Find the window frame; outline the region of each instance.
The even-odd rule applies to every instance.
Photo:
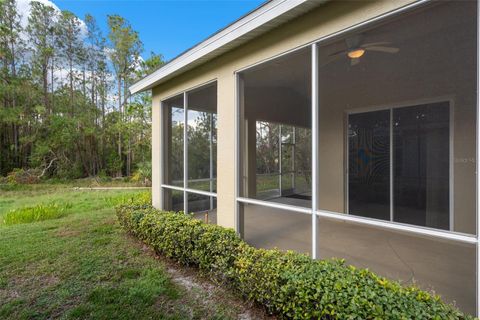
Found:
[[[188,187],[188,109],[188,93],[195,90],[201,89],[210,85],[215,84],[217,91],[218,89],[218,83],[216,78],[211,80],[175,93],[160,100],[160,112],[161,116],[160,129],[160,139],[161,143],[160,154],[160,198],[161,208],[165,209],[164,189],[180,191],[183,192],[183,212],[187,214],[188,212],[188,194],[196,194],[210,197],[210,203],[213,204],[213,198],[217,198],[217,193],[215,192],[193,189]],[[165,144],[165,128],[169,125],[164,117],[166,109],[165,102],[168,100],[178,96],[183,96],[183,118],[184,123],[183,134],[183,187],[167,184],[165,181],[165,169],[167,169],[167,165],[165,163],[165,152],[164,148]],[[213,154],[210,150],[210,156]],[[211,172],[209,176],[213,176]],[[210,158],[210,163],[213,161]]]

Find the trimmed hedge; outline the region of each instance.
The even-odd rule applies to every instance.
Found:
[[[197,266],[201,270],[212,275],[213,279],[229,285],[240,292],[245,297],[264,306],[268,312],[275,314],[282,318],[301,319],[473,319],[473,317],[463,314],[452,306],[442,302],[439,297],[412,286],[407,287],[378,276],[367,270],[345,265],[343,260],[313,260],[308,256],[290,251],[268,250],[253,248],[240,239],[233,230],[205,223],[188,215],[171,212],[161,212],[149,206],[136,203],[117,206],[117,216],[122,226],[127,230],[160,253],[187,265]]]

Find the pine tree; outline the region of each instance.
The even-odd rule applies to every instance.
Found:
[[[73,117],[75,110],[75,103],[74,99],[75,93],[75,85],[77,73],[78,73],[82,57],[84,55],[83,48],[83,43],[80,37],[82,32],[80,20],[75,15],[69,11],[62,11],[57,24],[57,30],[56,45],[59,51],[59,56],[68,71],[68,79],[70,112]]]
[[[28,25],[26,29],[32,55],[31,62],[31,69],[33,77],[41,84],[43,93],[43,102],[48,114],[52,113],[48,89],[48,76],[49,69],[52,65],[55,52],[55,34],[56,22],[58,19],[55,9],[52,7],[36,1],[30,2],[31,8],[30,16],[28,18]]]
[[[108,16],[109,35],[108,36],[111,46],[111,50],[110,59],[112,63],[117,80],[118,106],[119,117],[121,122],[125,120],[124,107],[128,101],[129,96],[128,85],[134,73],[136,64],[138,66],[139,57],[142,50],[143,46],[138,34],[131,26],[127,20],[117,15]],[[118,157],[121,162],[123,157],[122,150],[122,128],[120,125],[118,132]],[[127,176],[130,172],[130,161],[127,161],[127,169],[126,167]],[[129,147],[126,154],[130,154],[130,149]],[[118,175],[123,174],[119,171]]]
[[[0,76],[1,80],[0,85],[0,97],[2,102],[2,106],[0,110],[0,154],[2,154],[0,161],[0,174],[13,166],[21,166],[20,143],[20,132],[21,120],[19,115],[21,109],[18,105],[19,96],[17,70],[19,63],[18,57],[24,53],[24,43],[20,36],[22,29],[20,22],[20,16],[16,8],[16,0],[6,0],[0,3],[0,59],[1,67]]]

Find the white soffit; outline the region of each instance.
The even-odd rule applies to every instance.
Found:
[[[264,4],[195,46],[189,49],[172,60],[159,69],[129,87],[129,89],[132,94],[150,89],[157,85],[162,83],[169,79],[210,60],[280,25],[309,11],[313,8],[329,0],[273,0]]]

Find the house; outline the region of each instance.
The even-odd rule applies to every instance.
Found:
[[[130,87],[132,93],[148,90],[153,91],[153,205],[162,209],[192,212],[220,225],[233,228],[248,242],[257,247],[289,249],[307,253],[314,258],[343,258],[348,263],[400,281],[434,291],[466,312],[479,315],[479,232],[477,167],[479,132],[478,1],[415,1],[411,0],[339,1],[271,0],[180,55],[152,74]]]

